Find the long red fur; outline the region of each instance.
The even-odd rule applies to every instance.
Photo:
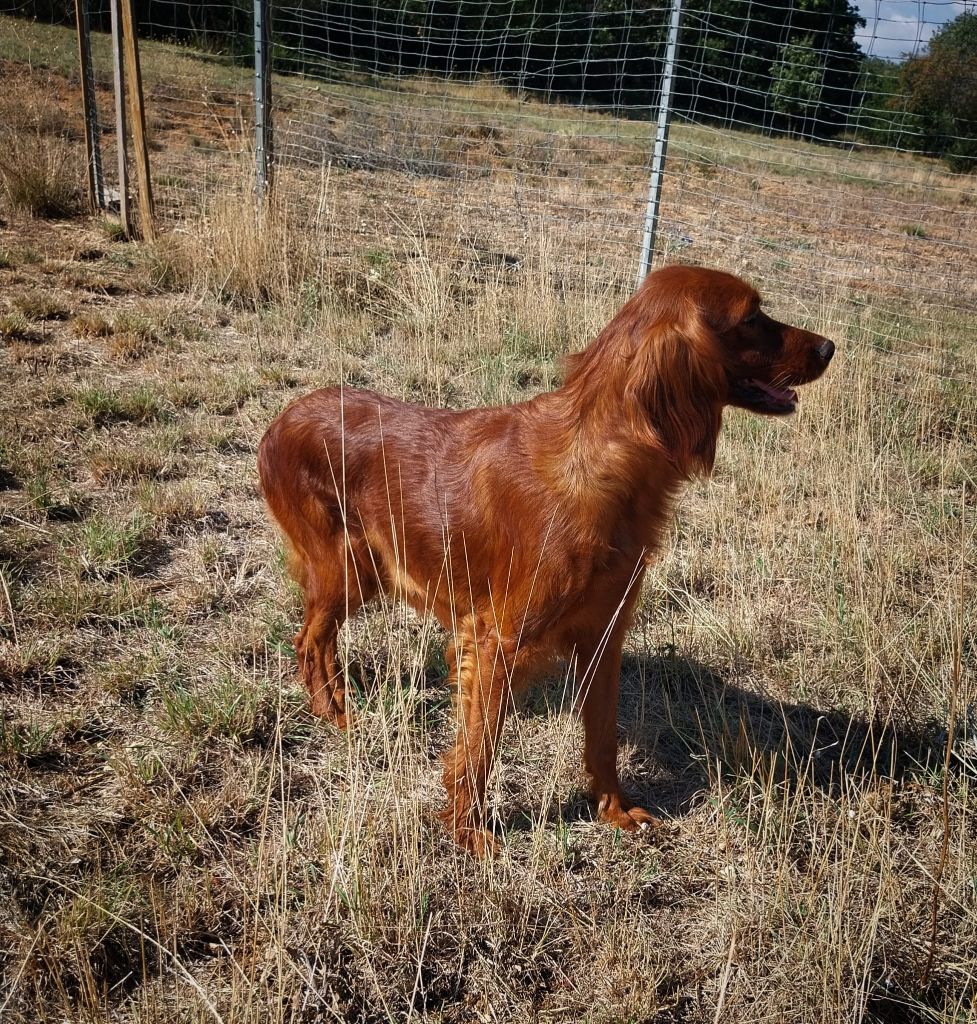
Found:
[[[294,642],[312,712],[345,727],[350,715],[337,658],[337,631],[348,616],[380,593],[402,598],[423,614],[433,613],[450,635],[447,660],[457,699],[458,732],[455,746],[445,757],[446,823],[457,841],[478,854],[495,846],[485,818],[485,787],[511,698],[558,657],[575,662],[585,734],[584,760],[601,820],[628,830],[657,823],[653,816],[621,795],[616,765],[618,692],[621,652],[647,565],[657,554],[677,493],[691,477],[711,471],[724,406],[744,403],[738,383],[749,380],[780,388],[809,381],[823,373],[834,346],[820,336],[778,323],[759,311],[759,297],[751,287],[730,274],[676,265],[652,274],[591,345],[569,358],[564,386],[519,405],[456,411],[420,407],[361,389],[321,389],[294,402],[271,424],[260,445],[259,470],[264,497],[287,542],[290,568],[305,594],[305,621]]]

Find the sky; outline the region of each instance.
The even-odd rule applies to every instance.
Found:
[[[853,0],[867,24],[855,34],[865,54],[893,59],[897,59],[907,54],[917,54],[923,51],[927,42],[942,25],[965,12],[977,13],[977,0],[946,0],[942,2],[922,0]]]

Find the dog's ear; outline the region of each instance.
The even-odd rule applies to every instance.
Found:
[[[662,451],[683,475],[708,474],[713,467],[726,390],[725,372],[720,360],[708,356],[717,345],[710,328],[698,319],[691,325],[660,324],[640,338],[631,353],[626,389],[629,404],[636,414],[643,416],[654,437],[649,439]]]

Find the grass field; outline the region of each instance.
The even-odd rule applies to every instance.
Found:
[[[555,135],[562,114],[491,87],[407,83],[370,108],[371,85],[348,82],[316,94],[341,126],[341,109],[376,128],[356,167],[338,158],[348,147],[324,128],[301,160],[317,96],[302,79],[279,83],[296,128],[274,203],[256,220],[248,186],[243,72],[157,43],[143,48],[165,234],[156,245],[121,242],[110,218],[28,216],[25,198],[59,196],[63,213],[78,205],[80,123],[71,34],[5,19],[0,37],[0,1003],[2,1021],[651,1021],[977,1022],[977,292],[974,184],[924,162],[680,126],[670,208],[696,241],[676,255],[749,274],[771,293],[771,307],[835,338],[839,355],[788,423],[728,413],[715,474],[684,495],[667,548],[646,583],[621,682],[622,775],[629,791],[668,819],[663,831],[633,839],[598,825],[584,796],[572,680],[558,673],[509,720],[491,790],[503,852],[481,863],[454,849],[436,821],[451,714],[440,631],[396,606],[375,607],[349,627],[343,654],[357,689],[358,723],[345,735],[307,716],[290,645],[301,611],[256,489],[254,450],[267,423],[291,397],[337,380],[450,406],[519,401],[559,382],[560,357],[595,336],[630,287],[635,254],[615,240],[616,219],[642,205],[644,128],[592,113]],[[444,176],[441,151],[394,150],[391,133],[419,88],[445,113],[438,132],[492,173]],[[499,135],[452,136],[446,128],[474,112]],[[807,235],[801,221],[828,194],[838,201]],[[748,230],[723,221],[740,201]],[[528,209],[500,203],[519,184]]]

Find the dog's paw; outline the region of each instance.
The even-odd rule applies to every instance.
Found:
[[[481,828],[468,827],[456,829],[452,832],[452,838],[456,844],[474,856],[479,858],[495,856],[499,852],[500,844],[490,830]]]
[[[352,721],[352,714],[345,708],[345,702],[341,705],[327,693],[320,691],[310,702],[309,710],[312,715],[331,723],[341,730],[346,730]]]
[[[644,831],[649,831],[661,828],[663,824],[661,820],[642,808],[634,806],[626,807],[618,802],[614,802],[600,808],[598,815],[600,821],[629,832]]]

